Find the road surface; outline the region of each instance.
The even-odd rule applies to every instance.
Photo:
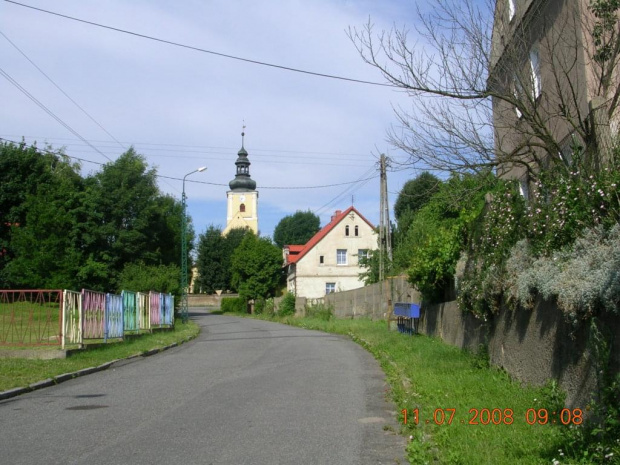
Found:
[[[404,463],[404,440],[389,430],[399,431],[394,415],[397,407],[386,401],[384,376],[376,360],[362,348],[345,337],[301,329],[264,321],[217,315],[194,309],[192,319],[202,326],[202,334],[195,340],[154,356],[123,361],[104,371],[0,402],[0,462],[13,465],[42,463],[103,465],[122,464],[385,464]]]

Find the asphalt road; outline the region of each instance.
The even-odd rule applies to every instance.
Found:
[[[193,341],[154,356],[123,361],[104,371],[0,402],[0,463],[5,464],[210,464],[357,464],[404,463],[404,439],[384,428],[387,424],[398,431],[395,416],[396,406],[386,401],[384,376],[376,360],[362,348],[345,337],[300,329],[269,322],[208,314],[198,310],[191,315],[202,327],[202,334]]]

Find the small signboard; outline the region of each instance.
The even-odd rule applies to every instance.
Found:
[[[399,332],[412,335],[418,333],[418,324],[420,316],[420,305],[413,303],[395,303],[394,306],[393,315],[397,317],[397,327]]]
[[[410,318],[420,318],[420,305],[413,303],[394,303],[394,316],[400,316]]]

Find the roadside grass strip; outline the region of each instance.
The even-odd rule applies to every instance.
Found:
[[[408,438],[407,454],[411,463],[471,464],[517,464],[567,463],[561,453],[562,428],[569,428],[558,421],[552,425],[552,411],[558,410],[557,393],[549,389],[524,386],[513,380],[503,371],[489,366],[483,356],[471,354],[424,335],[408,336],[387,329],[385,322],[362,319],[350,320],[329,320],[288,317],[258,317],[304,328],[347,335],[371,352],[381,364],[391,388],[391,396],[397,407],[402,434]],[[548,412],[547,424],[543,424],[543,412]],[[407,413],[407,425],[404,417],[405,409]]]
[[[49,379],[55,382],[60,382],[66,379],[63,375],[94,367],[100,367],[106,363],[135,356],[149,355],[173,344],[180,344],[196,337],[200,330],[199,326],[191,321],[184,323],[176,320],[174,330],[151,333],[129,338],[119,343],[105,345],[75,353],[64,359],[42,360],[35,360],[16,358],[0,358],[0,392],[22,387],[27,387],[37,382]]]

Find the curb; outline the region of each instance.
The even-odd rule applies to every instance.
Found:
[[[164,347],[150,350],[143,353],[135,354],[122,359],[113,360],[94,367],[85,368],[75,372],[62,374],[51,378],[33,383],[25,387],[14,388],[0,393],[0,401],[21,395],[30,392],[55,385],[76,378],[105,370],[109,368],[116,363],[123,360],[128,360],[140,357],[147,357],[170,349],[176,347],[193,339],[194,338],[188,338],[180,342],[176,342]]]

